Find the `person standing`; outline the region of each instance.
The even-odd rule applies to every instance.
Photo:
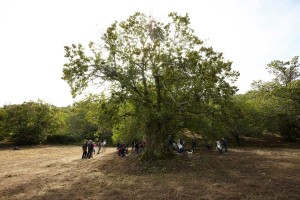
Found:
[[[106,144],[106,140],[104,140],[102,144],[103,153],[104,151],[105,153]]]
[[[137,141],[135,144],[135,150],[138,155],[139,152],[139,143]]]
[[[136,142],[133,140],[131,145],[132,149],[132,153],[134,151],[135,145]]]
[[[98,145],[98,150],[97,154],[100,154],[101,146],[101,140],[99,140]]]
[[[180,153],[183,153],[184,151],[184,145],[185,143],[180,137],[179,142],[180,146],[179,144],[178,146],[180,150]]]
[[[86,141],[82,146],[83,154],[82,155],[82,159],[87,159],[87,151],[88,141]]]
[[[228,144],[227,139],[222,138],[223,145],[225,153],[228,154],[228,150],[227,147],[228,149]]]
[[[222,151],[222,147],[220,142],[219,139],[218,139],[216,143],[217,149],[217,150],[221,155]]]
[[[194,139],[192,142],[192,150],[195,151],[196,147],[196,143]]]
[[[92,156],[93,158],[93,144],[92,140],[89,140],[87,145],[88,149],[87,157],[89,160]]]
[[[95,155],[96,151],[96,144],[97,143],[93,142],[93,155]]]
[[[177,144],[178,148],[178,152],[180,155],[183,151],[183,143],[181,139],[179,139]]]
[[[172,150],[173,150],[173,143],[172,136],[170,135],[168,135],[167,141],[169,149]]]

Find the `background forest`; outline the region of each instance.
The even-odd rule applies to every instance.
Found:
[[[136,140],[141,140],[145,134],[145,130],[140,126],[142,118],[137,119],[129,113],[134,107],[127,101],[120,103],[101,95],[91,95],[71,106],[62,108],[54,106],[42,101],[34,102],[25,102],[19,105],[7,105],[0,108],[0,141],[9,141],[19,144],[60,143],[64,144],[80,142],[86,139],[105,139],[115,143],[119,140],[129,141]],[[231,97],[229,103],[218,112],[211,115],[202,115],[200,121],[186,121],[178,116],[179,125],[182,131],[186,128],[185,124],[189,123],[189,126],[196,127],[193,131],[194,134],[199,135],[212,141],[220,137],[227,137],[235,140],[241,136],[258,137],[269,134],[281,137],[286,141],[295,141],[300,138],[300,90],[299,69],[298,57],[294,57],[291,61],[287,62],[277,61],[272,61],[267,67],[275,78],[272,82],[268,82],[264,83],[260,81],[253,82],[253,89],[245,94],[238,94]],[[173,133],[171,128],[169,133],[180,134],[180,131]],[[198,111],[199,107],[194,107],[193,110]]]

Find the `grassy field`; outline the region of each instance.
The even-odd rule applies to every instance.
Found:
[[[81,160],[81,146],[38,146],[34,147],[23,147],[19,150],[12,150],[12,148],[0,148],[0,199],[73,199],[183,199],[300,199],[300,149],[266,148],[262,149],[254,148],[241,148],[231,149],[229,154],[219,155],[215,152],[208,152],[204,150],[198,150],[190,157],[184,155],[172,160],[143,163],[137,162],[134,155],[123,158],[117,156],[114,148],[107,148],[106,152],[96,156],[92,159]]]

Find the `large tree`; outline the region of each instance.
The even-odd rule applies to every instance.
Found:
[[[141,122],[145,131],[148,152],[159,156],[162,151],[164,142],[168,134],[173,133],[183,128],[205,128],[204,124],[205,118],[222,111],[228,100],[238,90],[230,84],[235,82],[238,76],[237,72],[231,69],[232,62],[224,60],[222,53],[216,52],[210,47],[204,45],[202,40],[197,37],[189,26],[190,22],[188,15],[180,16],[175,13],[169,13],[169,23],[163,23],[141,13],[135,13],[125,21],[113,23],[102,36],[100,43],[90,43],[88,52],[81,44],[65,46],[65,56],[69,61],[64,65],[63,74],[63,79],[67,81],[70,86],[74,97],[91,84],[101,84],[109,81],[110,89],[110,98],[119,99],[120,103],[131,103],[131,115]]]

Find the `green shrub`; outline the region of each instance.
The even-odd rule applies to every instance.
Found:
[[[74,136],[68,135],[57,134],[53,134],[53,135],[48,136],[46,140],[46,143],[53,144],[72,144],[77,142],[76,138]]]

